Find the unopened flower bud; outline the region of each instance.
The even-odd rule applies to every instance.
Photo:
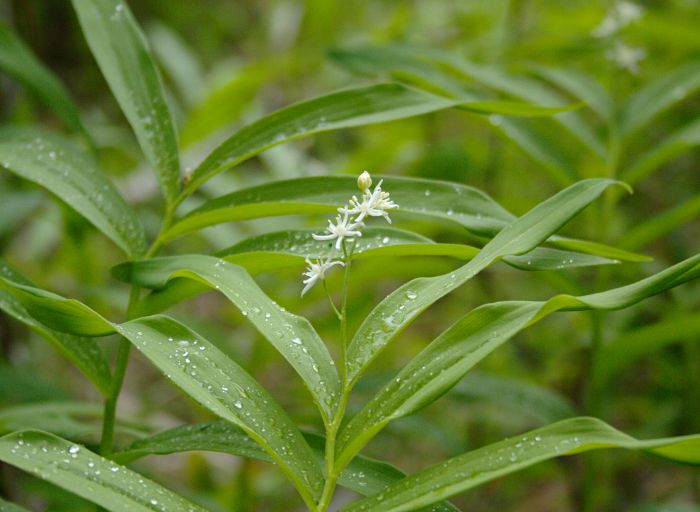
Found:
[[[363,171],[360,175],[357,180],[357,184],[360,191],[365,192],[370,188],[372,184],[372,180],[370,175],[367,171]]]

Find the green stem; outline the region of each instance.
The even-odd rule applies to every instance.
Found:
[[[104,402],[102,429],[100,448],[101,455],[108,456],[112,453],[114,442],[114,434],[116,419],[116,407],[122,389],[132,344],[125,338],[120,338],[114,372],[112,379],[110,391]],[[174,206],[166,208],[160,232],[156,239],[145,254],[144,259],[150,258],[159,250],[163,243],[163,235],[170,225],[174,215]],[[134,285],[131,289],[126,315],[127,320],[133,319],[134,311],[140,296],[140,287]]]
[[[339,365],[341,369],[341,380],[342,384],[341,395],[338,405],[331,421],[326,428],[326,441],[324,461],[326,477],[322,494],[317,507],[317,512],[326,512],[333,496],[339,475],[342,470],[336,463],[335,454],[337,433],[344,417],[349,396],[349,391],[346,381],[345,361],[348,341],[347,310],[349,283],[349,276],[354,248],[354,242],[349,251],[343,242],[343,253],[345,266],[342,290],[341,308],[339,314],[341,337],[340,358]]]

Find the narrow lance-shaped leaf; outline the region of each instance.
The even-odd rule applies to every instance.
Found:
[[[147,159],[155,169],[161,189],[167,202],[172,203],[178,195],[180,187],[180,169],[178,149],[173,123],[164,96],[162,82],[153,60],[145,37],[133,16],[125,0],[71,0],[90,48],[105,78],[132,128]]]
[[[641,128],[662,111],[685,99],[700,88],[700,62],[692,62],[665,74],[648,84],[632,96],[623,107],[621,114],[621,128],[624,135],[629,136],[635,131]]]
[[[348,423],[339,435],[339,465],[350,459],[357,452],[390,421],[408,415],[433,402],[458,382],[472,367],[521,330],[558,310],[609,310],[627,307],[647,297],[661,292],[700,276],[700,255],[696,255],[657,274],[633,284],[599,293],[575,297],[568,295],[558,295],[545,302],[532,302],[514,301],[486,304],[470,312],[445,331],[420,353]]]
[[[82,134],[88,135],[81,122],[78,109],[60,80],[41,62],[37,58],[22,40],[7,27],[0,23],[0,69],[13,76],[27,87],[71,129]]]
[[[26,430],[0,437],[0,460],[30,473],[93,502],[113,512],[133,511],[138,512],[205,512],[205,509],[190,502],[150,480],[122,466],[103,458],[81,446],[45,432]]]
[[[106,359],[102,351],[93,339],[77,337],[48,329],[34,319],[20,301],[6,291],[0,289],[0,309],[11,317],[26,325],[49,342],[91,380],[103,394],[109,393],[111,385],[111,373]],[[17,271],[0,258],[0,279],[5,279],[17,284],[32,285],[29,281]]]
[[[262,446],[296,487],[307,505],[312,505],[320,494],[323,481],[323,476],[310,448],[293,422],[266,390],[239,366],[209,342],[183,325],[167,317],[154,316],[131,321],[117,327],[119,333],[131,341],[152,363],[196,401],[217,415],[241,427],[251,437]]]
[[[356,179],[348,176],[327,176],[278,181],[237,191],[206,202],[175,222],[163,236],[165,242],[190,232],[209,226],[225,222],[281,215],[335,213],[338,207],[344,205],[353,194],[357,194]],[[451,182],[391,176],[375,176],[377,180],[384,179],[383,189],[390,191],[394,201],[400,205],[399,213],[408,213],[459,224],[475,234],[490,237],[517,218],[482,191],[469,186]],[[556,247],[627,261],[646,261],[650,258],[592,242],[553,236],[547,242]]]
[[[263,234],[242,241],[228,248],[219,251],[217,255],[257,273],[286,267],[303,265],[305,258],[316,259],[325,259],[335,256],[333,244],[328,242],[315,240],[312,235],[320,230],[288,230]],[[362,237],[356,240],[353,246],[353,258],[362,260],[377,258],[403,256],[443,256],[466,260],[472,258],[479,252],[479,248],[463,244],[445,243],[437,243],[421,235],[409,231],[386,227],[367,226],[362,233]],[[525,270],[549,270],[617,263],[617,261],[586,254],[547,248],[537,248],[526,255],[505,257],[504,261],[514,267]]]
[[[221,292],[239,308],[244,316],[266,337],[294,368],[302,378],[326,420],[331,417],[340,394],[340,383],[337,371],[325,345],[308,320],[287,311],[269,298],[243,268],[215,257],[202,255],[188,255],[145,260],[132,265],[115,266],[114,274],[127,273],[127,280],[149,287],[161,287],[171,279],[181,277],[192,279]]]
[[[348,381],[351,385],[397,334],[423,311],[437,300],[463,284],[483,269],[507,255],[523,254],[534,249],[597,197],[609,186],[615,182],[604,179],[593,179],[578,182],[545,201],[500,231],[480,252],[474,259],[453,272],[440,276],[415,279],[403,285],[386,297],[366,318],[355,334],[347,349],[347,362],[346,373]]]
[[[505,115],[546,115],[563,110],[559,108],[549,109],[536,106],[510,102],[488,101],[470,101],[441,97],[393,83],[385,83],[372,86],[342,90],[289,106],[268,115],[239,130],[211,153],[195,170],[182,196],[189,195],[204,182],[213,176],[273,146],[292,140],[323,132],[391,121],[419,115],[457,106],[462,109],[478,113],[501,113]]]
[[[342,512],[397,512],[414,510],[445,499],[487,482],[548,459],[604,448],[620,448],[645,451],[679,463],[700,464],[700,435],[648,440],[638,440],[613,428],[600,420],[583,417],[566,420],[469,452],[413,474],[394,484],[379,493],[344,507]]]
[[[333,50],[331,56],[336,62],[357,72],[392,76],[400,80],[404,71],[422,76],[428,84],[435,82],[444,88],[446,86],[453,91],[465,90],[465,81],[473,81],[490,88],[526,101],[541,105],[561,105],[565,103],[562,97],[544,84],[526,76],[509,74],[498,68],[479,65],[454,55],[437,50],[407,45],[389,45],[385,46],[345,48]],[[602,157],[605,153],[605,149],[599,139],[593,131],[576,112],[566,112],[553,118],[596,154]]]
[[[167,375],[196,400],[216,414],[239,425],[266,449],[296,486],[307,504],[312,503],[320,492],[322,478],[320,468],[313,459],[312,452],[288,417],[260,385],[241,368],[203,338],[170,318],[161,316],[136,319],[121,325],[110,323],[84,304],[35,288],[0,278],[0,283],[24,303],[31,315],[52,329],[65,329],[78,334],[91,336],[118,333],[130,341]]]
[[[136,441],[113,456],[116,461],[129,462],[142,457],[154,454],[167,454],[191,451],[212,451],[269,462],[273,460],[247,434],[238,427],[227,422],[218,422],[178,427]],[[355,458],[339,476],[338,484],[365,496],[369,496],[378,492],[387,486],[405,477],[404,473],[387,463],[359,456]],[[317,460],[323,461],[324,456],[325,438],[316,434],[304,433],[304,437],[314,450]],[[431,506],[429,512],[457,512],[456,508],[446,503]]]
[[[96,163],[66,138],[39,130],[23,129],[7,129],[0,132],[0,165],[10,171],[47,189],[76,211],[111,239],[131,257],[141,256],[145,251],[146,242],[143,228],[132,208],[128,206],[114,185],[98,171]]]

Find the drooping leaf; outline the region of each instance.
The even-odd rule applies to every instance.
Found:
[[[99,172],[95,162],[81,151],[69,140],[58,135],[32,129],[5,129],[0,134],[0,166],[47,189],[90,222],[132,257],[141,256],[145,251],[146,244],[143,228],[132,208],[128,206],[113,184]]]
[[[695,61],[684,65],[663,75],[645,86],[633,95],[622,108],[621,117],[621,131],[625,136],[629,136],[649,122],[657,115],[700,89],[700,62]]]
[[[50,330],[35,320],[19,300],[5,290],[0,289],[0,309],[11,317],[26,325],[49,342],[91,380],[102,393],[106,395],[110,392],[111,374],[107,361],[101,349],[94,340],[87,338],[81,338]],[[0,258],[0,279],[6,279],[14,283],[28,285],[32,284],[25,277]]]
[[[227,422],[220,421],[212,423],[177,427],[146,438],[139,439],[114,456],[115,460],[124,463],[153,454],[168,454],[189,451],[210,451],[230,454],[238,457],[251,458],[268,462],[272,460],[254,441],[239,428]],[[357,456],[340,475],[338,484],[366,496],[377,493],[387,486],[403,478],[405,474],[389,464],[364,457]],[[317,460],[323,462],[325,441],[323,437],[310,433],[304,433],[304,437],[314,450]],[[430,512],[445,512],[458,510],[451,505],[444,503],[429,508]]]
[[[116,275],[124,274],[125,280],[147,287],[162,287],[171,279],[182,277],[196,281],[223,293],[270,342],[285,358],[303,379],[325,419],[330,419],[340,394],[340,383],[337,371],[325,345],[308,320],[285,310],[266,295],[244,269],[219,258],[203,255],[191,255],[148,259],[131,264],[117,266],[113,270]]]
[[[211,225],[232,221],[284,215],[335,213],[338,207],[345,204],[353,194],[357,194],[356,180],[351,177],[327,176],[278,181],[237,191],[209,201],[174,222],[170,229],[165,232],[162,239],[166,242],[185,234]],[[516,218],[486,194],[472,187],[451,182],[392,176],[375,176],[376,180],[384,180],[383,189],[389,191],[392,198],[400,207],[396,214],[408,213],[459,224],[475,234],[491,237]],[[553,236],[547,242],[556,247],[626,261],[647,261],[647,257],[589,241]]]
[[[0,288],[8,293],[17,300],[26,311],[35,319],[54,330],[79,336],[105,336],[114,333],[114,326],[95,311],[77,300],[65,298],[51,292],[28,285],[19,283],[9,278],[0,276]],[[19,316],[22,310],[15,308]]]
[[[679,463],[700,464],[700,435],[650,440],[638,440],[617,430],[598,419],[582,417],[566,420],[469,452],[413,474],[394,484],[379,493],[342,508],[342,512],[394,512],[414,510],[445,499],[497,478],[551,458],[605,448],[620,448],[645,451]]]
[[[131,12],[125,0],[71,0],[90,48],[111,90],[135,133],[144,154],[156,172],[161,189],[168,204],[173,203],[180,190],[180,169],[178,148],[173,124],[164,96],[161,78],[151,56],[147,41]]]
[[[0,437],[0,460],[21,469],[95,503],[113,512],[122,512],[126,510],[137,512],[169,511],[176,512],[205,512],[205,509],[190,502],[150,480],[128,469],[91,452],[86,448],[45,432],[28,430],[13,433]]]
[[[454,55],[432,49],[407,45],[386,45],[388,46],[358,47],[332,50],[331,56],[337,63],[356,72],[373,75],[388,76],[401,80],[406,71],[412,77],[419,76],[428,84],[435,83],[454,92],[463,90],[466,84],[472,81],[496,91],[539,105],[562,105],[566,103],[560,95],[542,83],[523,75],[510,74],[498,68],[479,65]],[[557,115],[553,118],[596,154],[602,157],[605,153],[605,149],[595,133],[576,112],[568,112]]]
[[[400,332],[421,313],[437,300],[463,284],[485,268],[506,256],[526,253],[534,249],[597,197],[609,186],[615,182],[603,179],[594,179],[578,182],[536,206],[527,213],[501,230],[471,261],[453,272],[439,276],[415,279],[403,285],[389,295],[373,309],[358,329],[348,347],[346,374],[348,382],[352,384],[389,343]]]
[[[244,370],[208,341],[178,322],[163,316],[153,316],[130,321],[117,327],[119,333],[126,338],[170,379],[200,404],[218,416],[239,426],[265,450],[293,483],[306,503],[311,505],[320,495],[323,479],[320,467],[314,458],[312,451],[293,422],[267,391]]]
[[[40,61],[36,57],[27,45],[5,25],[0,24],[0,70],[4,71],[14,77],[29,89],[71,129],[82,134],[87,134],[81,122],[78,109],[60,80]]]
[[[584,296],[557,295],[545,302],[508,301],[483,305],[467,314],[446,330],[404,367],[347,425],[339,434],[339,462],[350,460],[366,443],[390,421],[411,414],[439,398],[453,386],[476,364],[517,333],[551,313],[562,310],[609,310],[627,307],[647,297],[661,292],[700,276],[700,254],[673,266],[657,274],[627,286]]]

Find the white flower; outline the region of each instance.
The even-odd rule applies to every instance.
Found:
[[[356,222],[361,222],[365,217],[370,216],[376,217],[383,216],[391,224],[391,220],[387,211],[400,207],[390,199],[390,194],[382,190],[381,187],[383,180],[378,183],[373,192],[365,191],[362,201],[359,201],[356,196],[353,196],[348,207],[338,209],[338,211],[347,215],[357,215],[354,220]]]
[[[596,37],[605,38],[613,35],[623,28],[630,24],[639,20],[643,14],[643,9],[635,3],[628,1],[621,1],[616,4],[608,13],[601,23],[593,30],[592,34]]]
[[[621,68],[626,69],[633,74],[637,74],[639,70],[638,62],[646,57],[646,51],[642,48],[635,48],[621,42],[617,42],[613,48],[607,54],[608,58],[612,60]]]
[[[303,281],[304,287],[301,293],[302,296],[320,280],[325,280],[325,273],[332,267],[336,265],[344,266],[344,263],[340,261],[318,260],[315,264],[308,258],[306,258],[307,270],[302,274],[308,278]]]
[[[337,215],[336,220],[336,224],[333,224],[331,220],[328,221],[329,225],[326,229],[327,234],[320,235],[314,234],[312,235],[315,240],[330,240],[337,239],[335,246],[336,250],[340,250],[344,238],[353,237],[359,237],[363,234],[358,229],[363,228],[363,223],[356,219],[352,222],[349,222],[349,212],[345,211],[343,216]]]

